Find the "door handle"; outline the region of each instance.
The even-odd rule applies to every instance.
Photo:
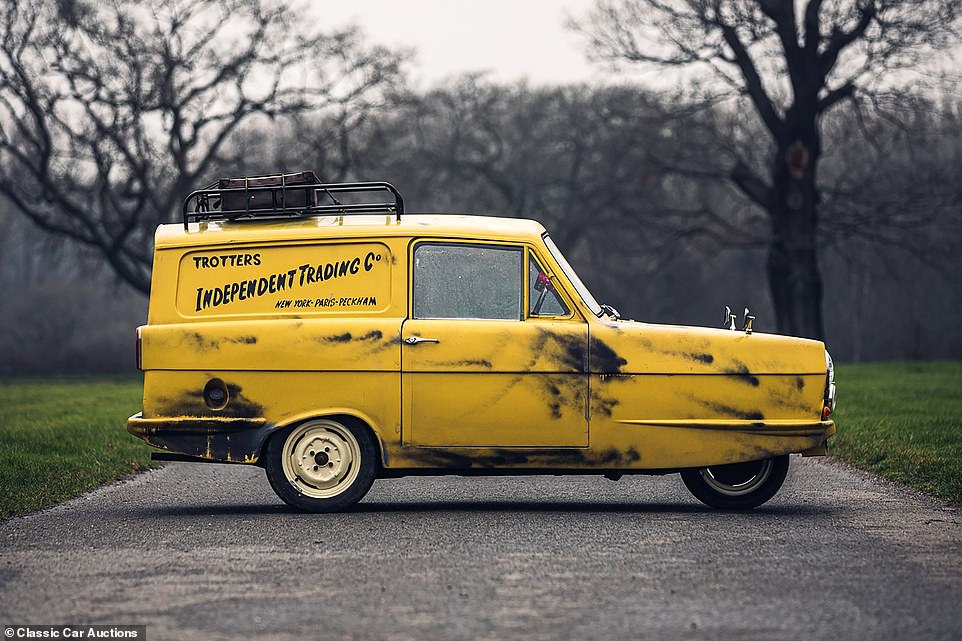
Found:
[[[403,341],[409,345],[413,345],[421,343],[440,343],[439,339],[435,338],[424,338],[416,336],[410,336]]]

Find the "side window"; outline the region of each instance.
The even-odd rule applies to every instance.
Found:
[[[413,318],[426,319],[497,319],[518,320],[522,319],[523,263],[523,249],[510,247],[445,243],[423,243],[416,246],[414,253],[413,286]]]
[[[544,271],[533,256],[529,258],[529,316],[567,316],[569,311]]]

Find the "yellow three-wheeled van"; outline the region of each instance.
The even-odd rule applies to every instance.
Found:
[[[679,472],[696,498],[719,508],[753,508],[772,497],[785,479],[790,454],[821,455],[836,427],[828,418],[835,404],[832,362],[821,342],[751,332],[750,318],[737,330],[669,326],[622,320],[613,309],[598,304],[541,225],[530,220],[452,215],[408,215],[399,192],[387,183],[321,184],[309,173],[220,181],[186,199],[183,225],[163,225],[157,229],[148,322],[138,329],[138,361],[144,375],[143,411],[129,419],[128,430],[163,451],[153,455],[160,460],[223,462],[263,466],[276,493],[289,504],[309,511],[340,511],[361,499],[376,478],[423,474],[620,474]]]

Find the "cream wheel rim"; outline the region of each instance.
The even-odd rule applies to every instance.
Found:
[[[773,459],[769,458],[764,460],[738,464],[733,464],[706,468],[701,471],[701,475],[706,484],[720,494],[733,497],[745,496],[755,491],[767,481],[771,474],[773,467]]]
[[[318,420],[303,424],[294,429],[285,440],[282,456],[282,467],[287,480],[302,494],[312,498],[325,499],[339,495],[350,487],[359,475],[361,456],[360,447],[356,438],[349,429],[339,423],[329,420]]]

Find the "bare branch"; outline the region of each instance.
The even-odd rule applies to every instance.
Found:
[[[834,68],[839,56],[844,49],[859,39],[863,37],[877,15],[877,11],[874,2],[869,2],[862,6],[857,7],[858,17],[857,23],[848,31],[836,30],[830,35],[826,46],[819,58],[819,69],[823,82]]]
[[[285,3],[268,0],[219,0],[215,2],[163,0],[146,8],[132,0],[98,4],[44,0],[21,4],[15,0],[0,6],[0,168],[22,180],[0,180],[0,190],[39,227],[98,249],[119,275],[142,291],[147,291],[153,228],[177,215],[179,199],[222,160],[224,146],[249,122],[257,118],[275,119],[336,109],[358,114],[380,107],[383,93],[400,80],[400,56],[384,49],[365,47],[354,30],[320,34]]]
[[[726,42],[733,52],[735,62],[741,71],[745,84],[745,90],[767,127],[774,137],[779,138],[785,136],[785,126],[763,86],[761,78],[750,55],[738,36],[734,27],[730,25],[720,24],[721,31]]]
[[[741,191],[757,204],[767,210],[771,203],[772,197],[771,187],[763,180],[759,177],[743,162],[739,161],[732,169],[730,173],[730,178],[738,187]]]

